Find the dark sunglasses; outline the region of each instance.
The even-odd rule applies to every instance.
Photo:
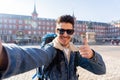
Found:
[[[74,29],[65,29],[59,28],[57,29],[59,32],[59,34],[63,35],[65,31],[68,35],[72,35],[74,33]]]

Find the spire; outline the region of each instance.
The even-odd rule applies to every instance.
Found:
[[[74,12],[74,10],[72,15],[75,19]]]
[[[38,16],[36,9],[36,7],[35,0],[34,1],[34,9],[32,15],[34,16]]]
[[[34,9],[33,13],[36,14],[37,13],[36,10],[36,5],[34,3]]]
[[[74,14],[74,10],[72,15],[74,19],[75,22],[76,20],[76,18]]]

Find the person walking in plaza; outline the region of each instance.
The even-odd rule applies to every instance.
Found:
[[[0,79],[8,78],[8,77],[22,73],[31,70],[35,68],[40,67],[43,65],[46,67],[48,67],[52,62],[53,64],[47,76],[47,79],[52,80],[78,80],[78,76],[79,76],[76,72],[76,67],[79,66],[87,70],[96,74],[101,75],[106,73],[106,67],[101,55],[94,50],[90,48],[90,47],[87,42],[87,41],[86,37],[83,42],[85,43],[81,46],[79,48],[74,45],[71,41],[72,38],[74,33],[74,19],[72,16],[68,15],[61,15],[56,21],[56,27],[55,32],[57,35],[57,36],[52,42],[47,44],[42,48],[26,48],[20,47],[16,45],[12,45],[4,44],[0,43]]]

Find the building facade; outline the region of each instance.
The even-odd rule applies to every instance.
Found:
[[[31,16],[22,15],[6,14],[0,14],[0,39],[5,42],[14,42],[14,41],[18,42],[22,41],[26,43],[39,43],[41,41],[41,37],[47,33],[54,33],[56,24],[55,23],[55,19],[43,18],[39,18],[36,10],[36,8],[34,5],[34,9],[32,14],[31,15]],[[106,39],[107,38],[111,38],[116,36],[116,37],[120,36],[120,27],[116,27],[112,24],[106,23],[97,22],[87,21],[81,21],[76,19],[73,13],[73,17],[75,18],[75,27],[74,40],[79,42],[80,40],[81,42],[81,36],[85,34],[87,32],[95,32],[95,36],[96,40]]]

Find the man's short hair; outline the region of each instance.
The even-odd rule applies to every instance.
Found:
[[[59,24],[63,22],[67,23],[71,23],[74,29],[74,17],[73,17],[70,15],[63,15],[59,17],[56,21],[57,24]]]

